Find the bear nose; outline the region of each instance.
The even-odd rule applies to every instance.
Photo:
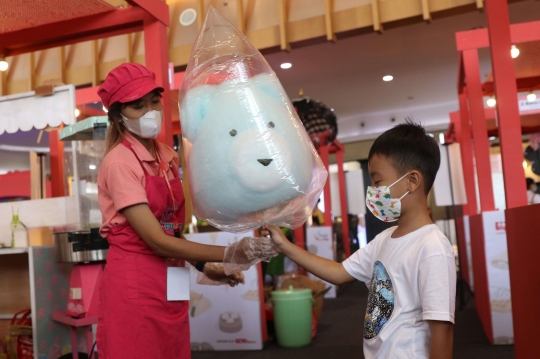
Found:
[[[272,159],[258,159],[257,161],[262,164],[262,165],[266,167],[267,166],[274,160]]]

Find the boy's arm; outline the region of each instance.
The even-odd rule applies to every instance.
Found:
[[[317,256],[308,252],[287,240],[287,239],[278,227],[267,225],[265,231],[264,227],[262,234],[266,235],[270,234],[276,246],[278,252],[282,253],[309,272],[322,279],[333,284],[340,285],[355,280],[344,268],[342,264],[334,261]]]
[[[431,332],[431,337],[429,353],[429,359],[452,359],[453,355],[453,325],[451,322],[431,320],[428,320],[429,327]]]

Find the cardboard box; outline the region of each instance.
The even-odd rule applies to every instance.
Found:
[[[53,245],[52,229],[48,227],[39,227],[37,228],[29,228],[28,231],[29,242],[29,246],[46,246]]]

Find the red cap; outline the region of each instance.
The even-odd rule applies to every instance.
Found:
[[[113,104],[117,102],[124,103],[130,102],[141,98],[150,92],[157,89],[162,93],[164,89],[155,83],[155,74],[142,65],[135,63],[125,63],[115,68],[107,74],[105,81],[99,88],[97,92],[101,99],[104,106],[108,109]]]

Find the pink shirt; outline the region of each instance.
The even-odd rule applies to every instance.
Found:
[[[134,204],[148,203],[145,187],[146,183],[144,172],[138,160],[140,160],[150,175],[162,175],[159,165],[142,144],[131,135],[126,134],[125,139],[131,144],[135,154],[123,144],[116,145],[103,159],[98,174],[98,200],[102,216],[102,225],[100,229],[101,236],[106,238],[110,228],[126,222],[126,218],[119,212],[123,209]],[[169,164],[168,179],[174,178],[174,171],[178,171],[179,161],[177,153],[170,147],[155,141],[157,150],[162,161]]]

